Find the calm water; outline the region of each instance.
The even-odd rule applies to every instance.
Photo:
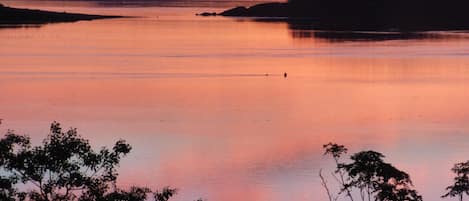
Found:
[[[330,141],[345,144],[354,152],[371,148],[384,153],[387,160],[411,174],[417,188],[426,200],[437,201],[451,181],[450,169],[453,163],[469,159],[469,33],[436,33],[429,38],[404,40],[354,41],[325,39],[314,32],[291,30],[292,25],[215,17],[209,18],[195,17],[194,13],[207,10],[219,11],[223,8],[140,7],[124,8],[87,5],[62,7],[36,4],[29,7],[103,14],[116,14],[143,17],[47,25],[37,28],[0,28],[0,117],[4,119],[0,132],[10,129],[29,134],[37,142],[47,134],[48,124],[57,119],[67,127],[75,127],[96,146],[109,145],[121,138],[128,140],[135,149],[121,164],[120,186],[145,185],[155,188],[170,185],[181,189],[174,201],[193,200],[201,197],[213,201],[283,201],[287,200],[306,201],[327,200],[317,177],[319,168],[331,170],[332,161],[322,155],[321,145]],[[281,75],[288,72],[287,79]]]

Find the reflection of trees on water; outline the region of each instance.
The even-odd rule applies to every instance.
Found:
[[[286,21],[289,30],[292,38],[299,39],[306,39],[310,38],[315,39],[323,39],[332,42],[359,41],[375,41],[396,40],[439,39],[448,38],[444,34],[433,32],[407,32],[385,31],[358,31],[336,30],[328,30],[323,28],[319,25],[313,22],[303,21]]]
[[[399,32],[353,32],[329,31],[325,31],[303,30],[290,30],[291,37],[297,39],[306,39],[310,38],[319,39],[323,39],[332,42],[360,41],[375,41],[398,40],[407,40],[430,39],[440,39],[445,37],[442,35],[427,33],[421,33],[407,32],[403,33]]]

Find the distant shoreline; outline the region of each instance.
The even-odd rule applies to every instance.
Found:
[[[125,16],[121,16],[95,15],[74,13],[60,12],[48,11],[32,9],[18,8],[8,7],[0,4],[0,25],[11,25],[30,24],[34,25],[51,23],[68,22],[73,22],[87,20],[107,19],[116,18],[121,18]]]
[[[219,13],[207,12],[197,14],[203,16],[249,17],[258,18],[264,18],[260,21],[285,21],[295,27],[301,27],[302,29],[323,30],[346,31],[395,31],[393,32],[420,31],[459,30],[469,30],[469,15],[465,8],[469,7],[469,2],[462,0],[455,0],[445,3],[435,0],[417,0],[409,2],[405,0],[379,1],[372,0],[352,1],[307,0],[289,0],[288,2],[282,3],[277,2],[267,3],[263,3],[248,7],[241,6],[232,8]]]

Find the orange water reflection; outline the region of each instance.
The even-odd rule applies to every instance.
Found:
[[[169,185],[182,189],[176,200],[185,200],[203,197],[209,200],[325,200],[324,194],[317,179],[317,169],[330,167],[331,162],[322,156],[321,144],[331,141],[347,144],[353,152],[363,149],[375,149],[386,154],[389,160],[410,173],[427,200],[438,200],[450,178],[448,174],[452,163],[467,159],[469,105],[468,81],[469,62],[467,45],[469,41],[462,39],[334,43],[323,40],[299,41],[292,37],[287,25],[282,23],[262,23],[221,18],[196,18],[185,14],[196,10],[185,8],[168,8],[131,10],[114,8],[105,12],[135,14],[139,12],[147,13],[148,17],[48,25],[37,29],[0,29],[0,56],[0,117],[6,119],[0,131],[10,128],[32,135],[36,141],[44,136],[51,121],[58,120],[69,126],[78,127],[80,132],[96,145],[109,144],[120,138],[126,139],[136,148],[121,166],[121,185],[144,184],[154,187]],[[71,10],[88,11],[88,7],[75,7]],[[433,182],[435,178],[446,178],[443,183]],[[282,72],[288,72],[288,77],[283,79]]]

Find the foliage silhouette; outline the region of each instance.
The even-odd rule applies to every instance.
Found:
[[[456,177],[454,177],[454,184],[450,186],[449,186],[445,189],[449,191],[441,197],[447,197],[458,197],[460,201],[464,200],[463,199],[463,194],[469,195],[469,179],[468,175],[469,171],[469,161],[466,162],[460,163],[455,164],[452,170],[456,175]]]
[[[413,185],[409,175],[390,164],[383,161],[384,155],[378,152],[372,151],[362,151],[354,154],[350,157],[351,161],[350,163],[343,163],[339,162],[339,158],[347,152],[346,146],[330,143],[323,146],[325,150],[325,154],[332,156],[336,163],[336,169],[334,173],[339,176],[336,177],[341,189],[336,196],[337,198],[341,193],[346,192],[348,197],[353,201],[352,190],[358,190],[358,193],[362,201],[368,200],[383,201],[421,201],[422,197],[413,189]],[[327,192],[329,190],[325,187]]]
[[[337,180],[339,183],[341,187],[341,192],[345,191],[348,198],[352,201],[354,201],[353,196],[352,197],[350,186],[346,184],[345,179],[345,175],[346,173],[342,167],[341,169],[341,164],[339,160],[342,155],[347,154],[348,149],[343,145],[339,145],[334,143],[329,143],[322,146],[324,147],[325,151],[324,155],[331,155],[335,161],[336,167],[335,173],[339,175],[338,179]],[[323,177],[320,172],[320,177],[321,177],[324,184],[323,185],[326,189],[328,191],[324,181]],[[335,196],[334,200],[338,200],[338,196],[339,195]],[[329,199],[333,196],[329,195]]]
[[[155,200],[160,201],[168,201],[169,199],[170,198],[177,193],[177,190],[175,189],[173,189],[166,187],[160,192],[161,191],[156,191],[154,194],[154,196]]]
[[[32,146],[29,136],[16,135],[11,129],[0,141],[0,200],[61,201],[143,201],[147,199],[147,195],[152,192],[148,187],[132,187],[128,190],[116,188],[117,171],[121,158],[127,155],[133,148],[123,140],[117,141],[111,149],[103,147],[98,151],[94,151],[87,140],[78,135],[77,130],[73,128],[63,132],[60,123],[54,122],[50,128],[50,133],[40,146]],[[166,187],[161,192],[157,191],[152,197],[157,201],[166,201],[176,193],[175,189]],[[31,186],[32,190],[24,191],[17,189],[16,184],[23,184]]]
[[[111,19],[112,18],[121,18],[122,16],[93,15],[74,13],[56,12],[31,9],[14,8],[6,6],[0,4],[0,24],[4,25],[23,24],[35,24],[39,25],[48,23],[67,22],[74,22],[84,20]]]

